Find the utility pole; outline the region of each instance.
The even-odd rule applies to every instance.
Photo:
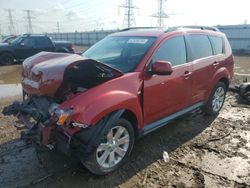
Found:
[[[139,8],[133,5],[133,0],[125,0],[125,4],[119,6],[119,8],[124,8],[125,10],[124,17],[123,26],[124,28],[128,28],[132,26],[135,26],[136,24],[134,14],[134,9],[137,9],[139,12]]]
[[[164,3],[167,1],[165,0],[157,0],[158,2],[158,12],[152,15],[152,17],[154,17],[158,18],[157,21],[157,26],[161,27],[164,26],[164,20],[165,18],[169,18],[169,17],[164,11]]]
[[[57,29],[57,32],[60,33],[60,29],[59,22],[57,22],[57,27],[56,25]]]
[[[24,10],[24,11],[26,14],[26,18],[28,23],[27,28],[27,33],[33,33],[33,30],[32,19],[35,19],[35,17],[32,17],[31,13],[32,15],[32,11],[30,10]]]
[[[12,13],[14,10],[12,9],[6,9],[6,10],[8,13],[9,27],[8,26],[9,30],[9,34],[16,34],[15,28],[14,25]]]

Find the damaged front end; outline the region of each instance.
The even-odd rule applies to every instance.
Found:
[[[52,130],[55,129],[55,126],[59,118],[49,113],[50,109],[54,106],[53,100],[48,97],[38,97],[34,96],[27,99],[21,102],[16,101],[12,104],[4,108],[2,112],[5,115],[13,115],[18,118],[17,122],[18,124],[14,126],[19,130],[23,130],[21,136],[25,139],[34,141],[40,145],[44,145],[52,148],[49,144],[52,143]]]
[[[89,89],[103,83],[118,77],[123,74],[117,70],[91,59],[87,59],[81,56],[73,54],[54,53],[42,52],[25,60],[23,64],[22,83],[24,93],[23,102],[16,102],[4,108],[2,112],[5,115],[12,115],[17,117],[18,119],[16,127],[19,130],[23,129],[22,138],[33,141],[50,149],[56,148],[65,153],[66,154],[70,154],[72,150],[79,143],[76,138],[75,135],[84,129],[89,131],[85,134],[91,134],[92,130],[88,130],[88,126],[81,122],[76,122],[72,121],[71,117],[74,116],[74,109],[70,105],[67,109],[63,109],[60,107],[65,102],[75,96],[87,91]]]

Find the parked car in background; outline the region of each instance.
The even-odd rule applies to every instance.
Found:
[[[16,35],[9,35],[11,36],[7,36],[3,38],[3,39],[0,43],[0,44],[3,43],[7,43],[7,44],[11,42],[19,36]]]
[[[49,37],[45,35],[35,34],[26,34],[19,37],[18,37],[9,43],[4,43],[0,44],[0,64],[5,65],[10,65],[24,60],[25,59],[42,51],[51,52],[59,52],[70,53],[74,53],[74,47],[73,43],[66,41],[52,41]]]
[[[4,115],[16,115],[29,131],[23,132],[23,137],[34,141],[50,149],[57,149],[68,155],[76,155],[90,171],[96,174],[106,174],[119,168],[128,158],[136,140],[141,137],[165,125],[171,121],[201,107],[207,115],[217,115],[222,108],[229,85],[230,80],[233,75],[233,57],[230,45],[225,35],[213,28],[207,27],[199,27],[193,28],[189,26],[189,28],[179,27],[166,30],[162,29],[129,29],[110,35],[93,46],[80,56],[76,54],[41,53],[27,59],[23,62],[22,83],[24,91],[24,101],[14,103],[3,110]]]

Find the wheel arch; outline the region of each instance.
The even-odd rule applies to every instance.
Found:
[[[16,59],[16,56],[14,52],[10,51],[0,51],[0,56],[3,54],[7,53],[10,54]]]
[[[101,119],[103,119],[107,118],[108,119],[106,123],[110,123],[115,120],[121,118],[123,118],[130,122],[133,127],[134,132],[135,134],[135,138],[138,138],[139,136],[139,129],[138,120],[139,122],[138,118],[134,112],[128,109],[124,109],[126,108],[122,109],[115,110],[111,112]]]
[[[229,86],[229,82],[230,83],[228,78],[224,77],[223,77],[217,81],[220,82],[221,82],[225,84],[228,91]]]
[[[121,116],[123,118],[129,121],[132,125],[134,130],[135,136],[137,138],[139,137],[139,133],[138,120],[135,114],[131,111],[127,109],[124,109],[124,111]]]
[[[219,69],[218,69],[212,78],[212,80],[210,84],[209,88],[206,93],[205,96],[205,101],[208,101],[210,95],[213,89],[218,82],[221,82],[225,84],[228,90],[229,86],[230,80],[230,74],[228,70],[224,67],[223,67]]]

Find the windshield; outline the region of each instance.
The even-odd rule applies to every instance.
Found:
[[[96,60],[108,65],[109,66],[119,70],[124,73],[130,72],[133,71],[142,59],[155,40],[155,38],[153,37],[133,37],[120,36],[116,36],[112,37],[107,37],[102,40],[93,46],[81,55]]]

